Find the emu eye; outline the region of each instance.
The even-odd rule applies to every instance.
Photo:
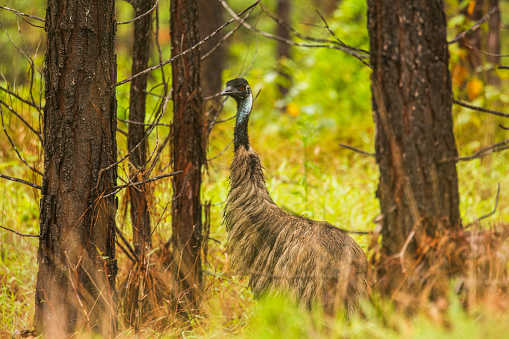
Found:
[[[241,86],[243,85],[239,86],[240,91],[241,90],[244,90],[245,88],[245,86]]]

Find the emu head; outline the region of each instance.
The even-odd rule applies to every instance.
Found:
[[[232,97],[238,102],[246,99],[251,93],[251,89],[248,83],[245,79],[241,78],[237,78],[227,82],[226,85],[227,86],[225,90],[221,92],[221,95],[227,95]]]

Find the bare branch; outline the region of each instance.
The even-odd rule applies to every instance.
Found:
[[[500,190],[500,183],[498,183],[497,193],[496,196],[495,201],[495,205],[492,211],[487,214],[480,217],[476,219],[464,227],[467,228],[478,223],[478,222],[491,216],[496,213],[498,207]]]
[[[470,156],[459,157],[440,160],[438,163],[443,163],[453,161],[468,161],[480,158],[483,158],[490,155],[494,153],[500,152],[504,150],[509,149],[509,139],[506,139],[506,140],[482,149]]]
[[[202,56],[201,55],[200,61],[202,61],[204,60],[216,50],[220,45],[237,31],[242,25],[239,23],[238,25],[224,36],[221,39],[221,40],[206,53]],[[254,7],[245,15],[244,19],[247,19],[251,13],[254,8]]]
[[[485,22],[497,11],[500,9],[497,7],[493,7],[488,13],[469,29],[459,34],[452,40],[448,42],[448,44],[452,44],[462,39],[469,34],[476,30]]]
[[[498,68],[501,69],[509,69],[509,66],[499,65]]]
[[[5,101],[0,100],[0,104],[2,104],[10,111],[20,119],[30,130],[36,134],[41,142],[41,144],[43,140],[41,134],[36,130],[19,114],[10,106],[4,102]]]
[[[291,26],[287,23],[282,20],[272,13],[261,3],[261,7],[265,14],[268,16],[278,24],[283,26],[291,32],[298,38],[309,41],[323,43],[328,43],[337,44],[341,46],[345,47],[351,50],[366,54],[366,58],[369,58],[369,51],[365,50],[361,48],[354,47],[343,43],[341,44],[333,40],[317,38],[301,34],[301,33],[296,30]],[[309,25],[314,26],[320,28],[326,28],[326,27],[315,25]]]
[[[290,45],[302,47],[315,48],[328,48],[340,50],[351,55],[355,57],[359,60],[365,65],[371,68],[369,64],[363,60],[364,56],[356,52],[342,46],[339,46],[332,43],[328,44],[306,44],[300,43],[277,36],[270,33],[259,30],[247,23],[234,12],[228,5],[224,0],[219,0],[223,6],[230,14],[234,18],[246,28],[259,34],[267,38],[282,42]]]
[[[372,157],[376,155],[375,153],[371,153],[345,144],[337,144],[341,147],[351,150],[360,154],[361,154],[369,156],[373,156]]]
[[[13,92],[8,89],[1,86],[0,85],[0,90],[4,91],[5,92],[26,104],[39,110],[41,109],[41,107],[33,102],[29,101],[25,99]]]
[[[119,25],[128,24],[133,22],[145,16],[150,14],[158,5],[159,0],[156,0],[156,2],[154,6],[151,9],[144,13],[138,16],[131,20],[122,22],[118,22],[115,24]]]
[[[171,124],[163,123],[156,123],[158,124],[152,123],[145,123],[134,121],[123,119],[117,118],[117,120],[125,123],[138,125],[151,126],[155,126],[153,125],[160,126],[171,127]]]
[[[0,9],[2,9],[10,11],[21,17],[26,17],[37,20],[41,22],[45,23],[45,20],[36,16],[30,15],[16,10],[5,6],[0,6]],[[37,26],[35,27],[43,28],[45,28],[41,26]]]
[[[116,194],[122,189],[129,187],[134,187],[143,184],[155,181],[161,179],[177,175],[183,173],[183,171],[176,171],[178,172],[174,172],[166,174],[161,175],[141,181],[133,183],[130,183],[113,187],[114,191],[102,197],[103,199]]]
[[[236,19],[231,19],[219,27],[213,32],[195,45],[188,49],[178,54],[164,62],[157,65],[151,67],[130,77],[115,84],[115,87],[122,85],[132,80],[137,77],[152,71],[172,62],[178,58],[186,55],[195,49],[199,47],[204,43],[214,36],[220,31],[233,22]],[[239,16],[243,15],[252,8],[256,6],[261,0],[257,0],[254,4],[251,5],[239,14]]]
[[[40,190],[42,190],[42,187],[36,184],[26,181],[22,179],[11,177],[6,175],[0,174],[0,178],[1,178],[24,184]]]
[[[225,153],[228,148],[229,148],[233,141],[232,139],[225,148],[217,155],[211,158],[208,158],[207,161],[211,161],[219,157]]]
[[[462,102],[453,98],[453,103],[463,107],[478,111],[495,115],[505,117],[509,117],[509,114],[500,112],[498,111],[488,109],[472,105]]]
[[[41,236],[37,235],[27,234],[20,233],[12,229],[2,226],[0,226],[0,228],[4,229],[13,233],[14,233],[19,236],[26,237],[38,238]]]
[[[8,139],[11,145],[15,151],[19,159],[29,168],[36,173],[37,173],[42,176],[42,173],[39,171],[34,167],[28,164],[27,162],[22,156],[19,152],[16,146],[10,137],[5,126],[4,122],[2,106],[0,104],[0,115],[4,132]]]

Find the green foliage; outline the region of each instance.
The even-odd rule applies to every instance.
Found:
[[[268,190],[276,203],[291,212],[331,223],[345,229],[369,231],[373,229],[372,221],[380,211],[375,195],[378,182],[378,169],[374,159],[340,148],[337,143],[346,143],[373,152],[375,130],[371,114],[370,70],[350,55],[334,49],[292,47],[292,58],[280,61],[292,76],[290,91],[284,99],[279,96],[275,42],[242,29],[231,38],[225,80],[238,76],[244,71],[255,92],[261,91],[252,114],[250,129],[252,147],[260,154],[265,171]],[[389,301],[374,297],[363,305],[362,314],[348,318],[326,319],[319,312],[307,313],[288,304],[282,299],[266,299],[258,303],[253,300],[245,278],[229,275],[229,261],[224,248],[226,232],[222,224],[222,210],[227,192],[228,167],[232,157],[231,148],[209,163],[203,178],[202,200],[211,202],[210,236],[222,243],[210,242],[204,268],[207,272],[201,314],[186,326],[158,329],[147,326],[144,330],[146,335],[194,337],[285,338],[425,338],[448,337],[456,338],[501,337],[508,332],[509,316],[508,311],[496,312],[487,304],[466,312],[452,293],[445,311],[433,304],[411,317],[394,309]],[[31,327],[35,288],[37,239],[21,238],[0,229],[0,330],[10,333]],[[497,183],[509,188],[507,153],[501,153],[484,160],[458,163],[462,216],[465,224],[492,210]],[[0,225],[25,233],[37,234],[40,192],[22,185],[0,179]],[[460,154],[468,155],[491,143],[507,137],[506,131],[492,127],[500,123],[509,125],[504,119],[496,119],[462,108],[454,107],[455,133]],[[366,27],[366,1],[342,0],[334,13],[323,13],[332,31],[348,45],[369,49]],[[171,200],[171,181],[163,180],[152,185],[151,211],[156,228],[154,244],[166,242],[170,237],[171,221],[168,204]],[[305,24],[324,25],[309,2],[296,0],[291,24],[305,35],[334,39],[326,29]],[[13,61],[19,56],[4,33],[0,34],[0,67],[9,83],[21,84],[20,93],[28,93],[22,78],[27,66]],[[6,110],[7,127],[25,158],[41,164],[41,144]],[[506,111],[509,103],[508,88],[509,71],[498,70],[501,87],[484,85],[473,103]],[[3,135],[0,139],[0,173],[42,183],[21,163]],[[129,78],[131,70],[130,58],[132,25],[118,26],[117,48],[118,80]],[[232,139],[234,120],[215,125],[208,145],[207,157],[211,158],[222,152]],[[498,212],[482,224],[487,227],[509,220],[509,194],[502,188]],[[450,38],[469,25],[463,16],[457,14],[457,1],[448,2]],[[117,224],[130,238],[130,223],[125,193],[120,193]],[[43,17],[43,2],[13,1],[5,5]],[[127,119],[129,85],[117,87],[118,117]],[[249,20],[262,30],[272,32],[276,24],[256,10]],[[18,39],[16,17],[11,13],[0,12],[9,32]],[[126,2],[117,2],[117,18],[124,21],[132,18],[132,7]],[[161,71],[153,71],[149,79],[150,90],[161,96]],[[150,139],[150,150],[160,144],[170,130],[162,126]],[[154,120],[156,107],[162,100],[156,96],[149,96],[147,123]],[[118,252],[120,269],[119,283],[132,267],[122,252]],[[161,21],[161,41],[168,33],[168,9],[159,10]],[[15,107],[36,126],[40,117],[26,106]],[[461,59],[462,52],[458,45],[450,45],[452,70]],[[236,104],[228,100],[220,119],[234,115]],[[119,157],[127,154],[125,137],[118,133]],[[169,150],[165,150],[154,175],[170,162]],[[34,34],[27,43],[29,51],[33,53],[40,37]],[[164,61],[171,55],[167,39],[161,43]],[[244,0],[233,3],[235,12],[245,8],[251,1]],[[369,238],[355,235],[355,239],[367,251]],[[454,88],[455,95],[466,96],[467,88],[465,84]],[[124,162],[119,169],[119,176],[125,179],[129,166]],[[171,102],[162,121],[171,122]],[[42,52],[37,52],[36,65],[42,70]],[[160,62],[154,47],[151,65]],[[273,12],[275,2],[264,1]],[[127,125],[119,122],[118,127],[127,130]],[[29,29],[21,22],[22,33]],[[125,337],[133,333],[123,328]],[[502,8],[507,8],[507,2],[501,2]],[[166,66],[166,78],[171,66]]]

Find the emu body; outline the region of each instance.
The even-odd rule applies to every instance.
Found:
[[[359,299],[367,293],[368,283],[367,277],[368,265],[365,254],[355,241],[348,235],[327,222],[310,220],[288,214],[273,202],[266,187],[262,168],[259,157],[249,145],[247,126],[252,104],[252,93],[245,79],[235,79],[227,83],[227,89],[221,94],[233,96],[237,101],[238,110],[234,138],[235,155],[230,167],[230,187],[224,214],[224,222],[228,232],[227,251],[230,255],[234,266],[239,272],[250,276],[249,284],[256,297],[266,294],[284,293],[297,303],[309,308],[316,302],[321,302],[325,312],[331,314],[343,306],[348,312],[354,309]]]

